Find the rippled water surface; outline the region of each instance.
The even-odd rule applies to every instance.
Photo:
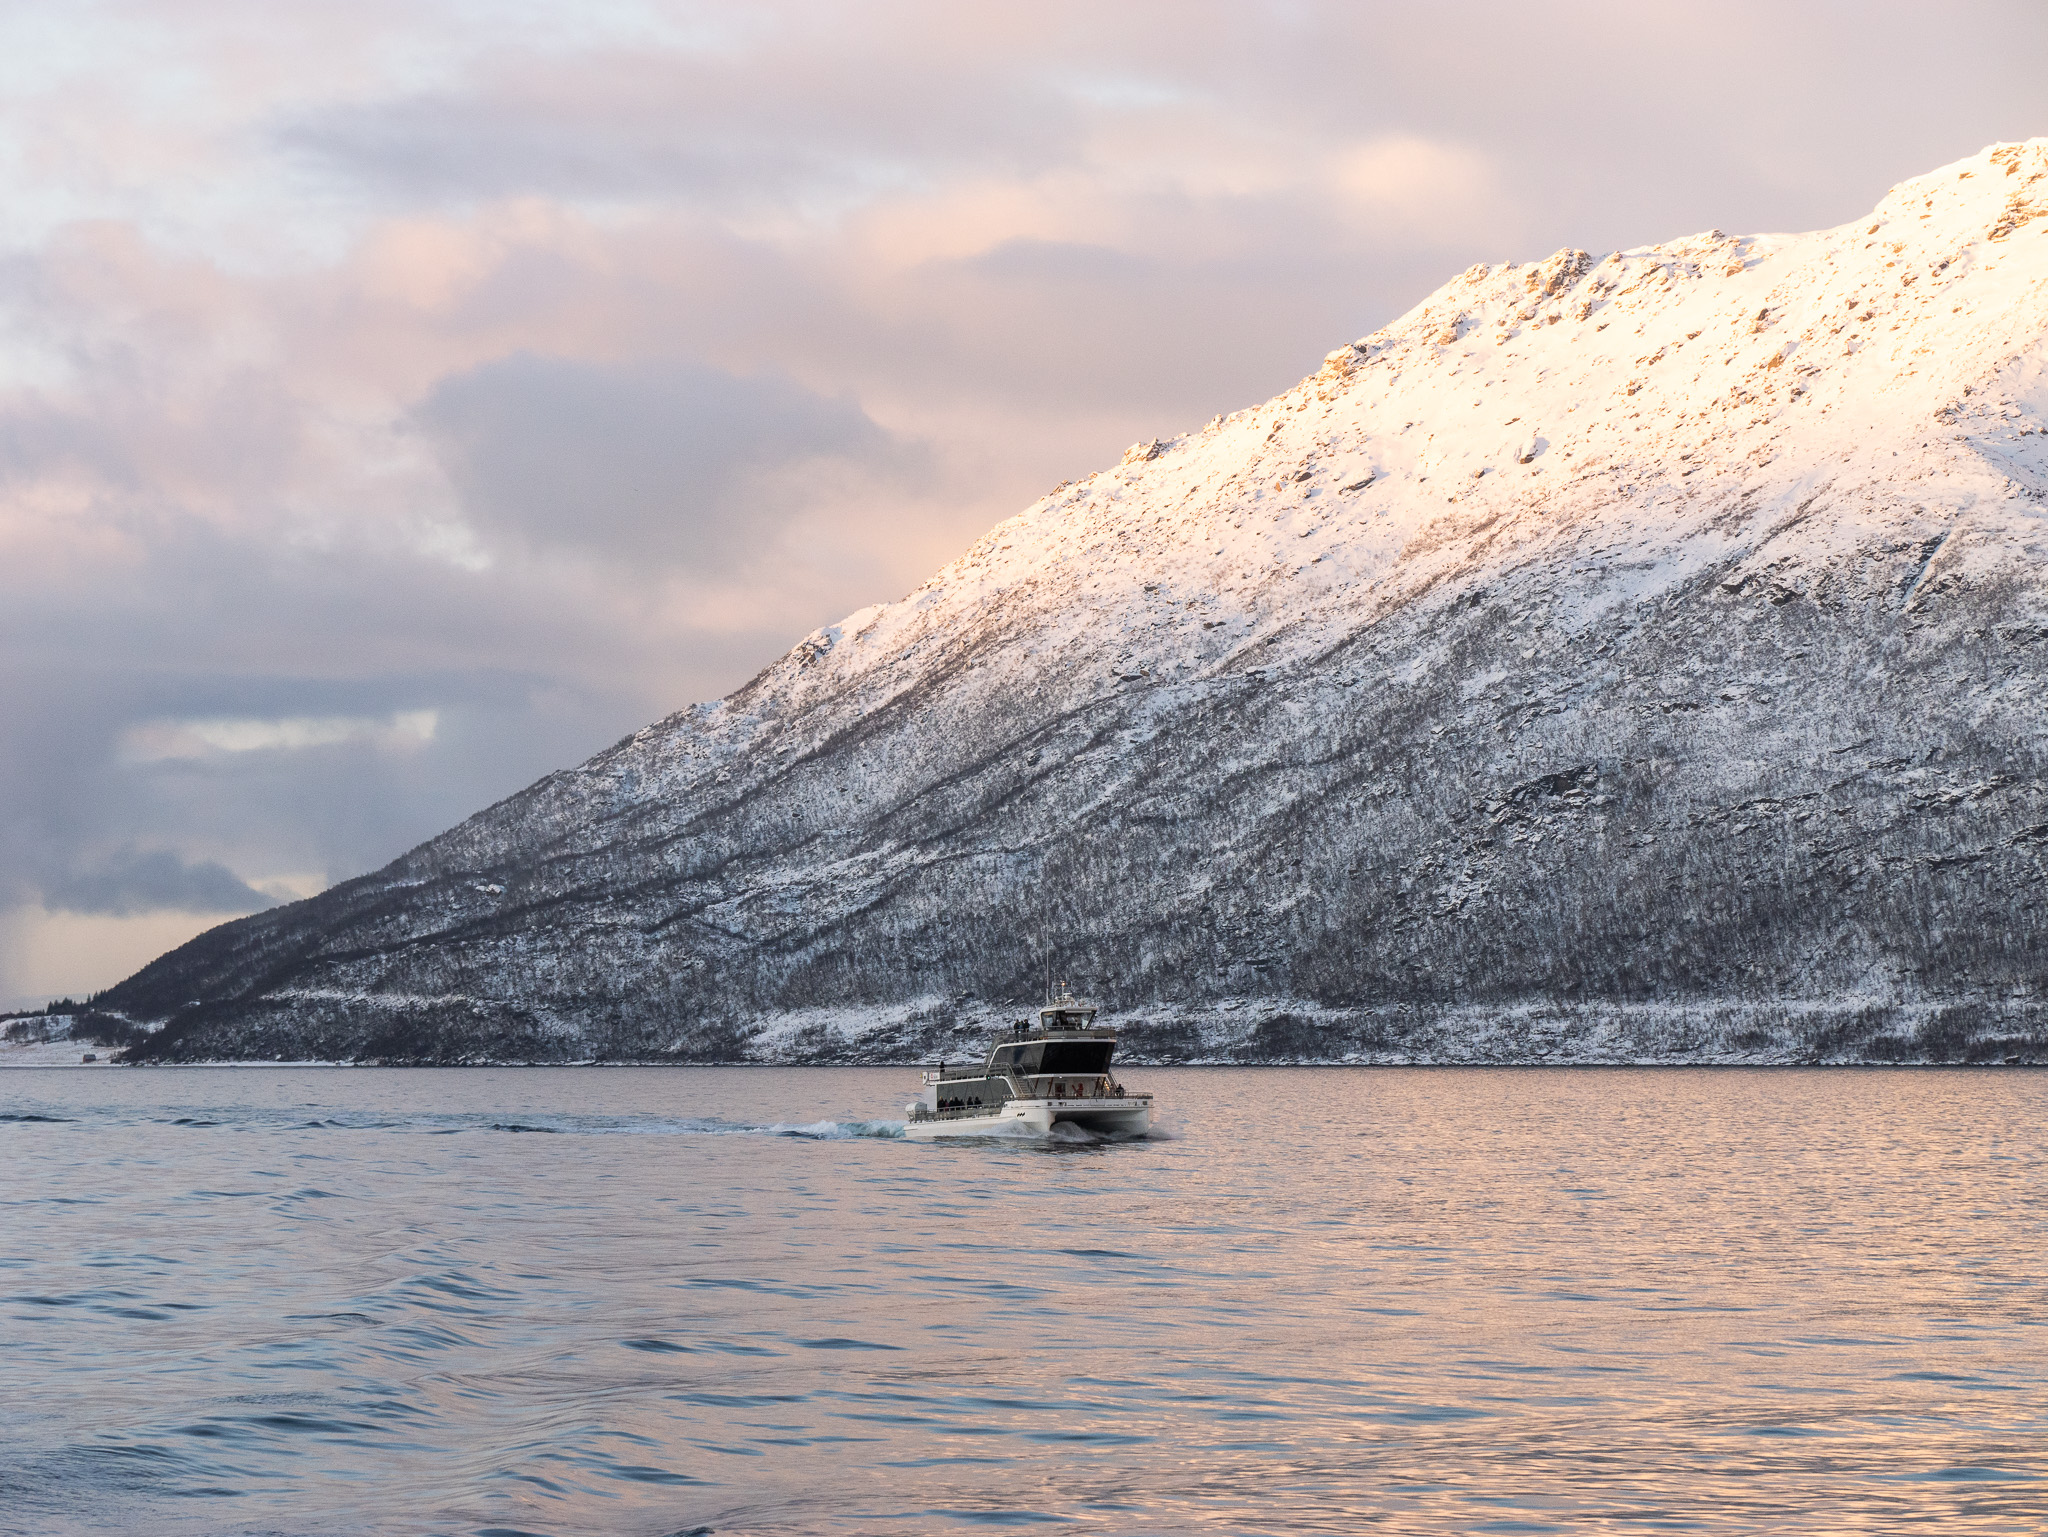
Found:
[[[887,1070],[20,1070],[0,1079],[0,1528],[33,1532],[906,1533],[1052,1524],[1118,1533],[2041,1531],[2048,1500],[2043,1073],[1130,1069],[1163,1097],[1172,1138],[1123,1144],[918,1146],[894,1134],[911,1075]]]

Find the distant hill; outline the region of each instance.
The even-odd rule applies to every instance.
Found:
[[[684,711],[500,803],[373,874],[208,932],[111,990],[99,1009],[160,1028],[139,1058],[878,1060],[967,1051],[1036,998],[1046,959],[1126,1026],[1129,1056],[1179,1060],[2045,1060],[2048,666],[2048,139],[1997,147],[1894,189],[1866,219],[1812,235],[1698,236],[1615,254],[1474,267],[1289,391],[1050,492],[906,597],[817,632],[731,697]]]

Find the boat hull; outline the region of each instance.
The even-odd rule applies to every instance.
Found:
[[[966,1116],[948,1115],[906,1121],[904,1135],[914,1141],[999,1136],[1050,1136],[1057,1125],[1066,1124],[1095,1134],[1114,1137],[1142,1137],[1150,1131],[1152,1108],[1150,1098],[1133,1096],[1121,1099],[1086,1098],[1066,1099],[1011,1099],[989,1114]]]

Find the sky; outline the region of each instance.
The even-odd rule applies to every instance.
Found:
[[[2048,134],[2048,9],[2035,0],[1721,0],[1716,5],[1213,3],[381,0],[299,4],[78,0],[0,9],[0,1007],[100,989],[212,924],[373,869],[468,814],[678,708],[731,691],[814,628],[906,590],[1053,485],[1283,389],[1472,263],[1624,248],[1717,227],[1735,233],[1822,228],[1857,217],[1894,184],[1999,141]]]

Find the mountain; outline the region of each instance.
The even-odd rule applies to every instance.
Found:
[[[729,698],[683,711],[479,814],[372,875],[211,931],[112,989],[99,1008],[158,1029],[138,1058],[897,1060],[969,1050],[1036,1000],[1047,966],[1098,996],[1139,1059],[1571,1061],[2048,1060],[2048,793],[2042,784],[2048,645],[2048,139],[2001,146],[1898,187],[1854,225],[1797,236],[1705,234],[1626,252],[1474,267],[1283,394],[1054,489],[907,596],[818,631]]]

